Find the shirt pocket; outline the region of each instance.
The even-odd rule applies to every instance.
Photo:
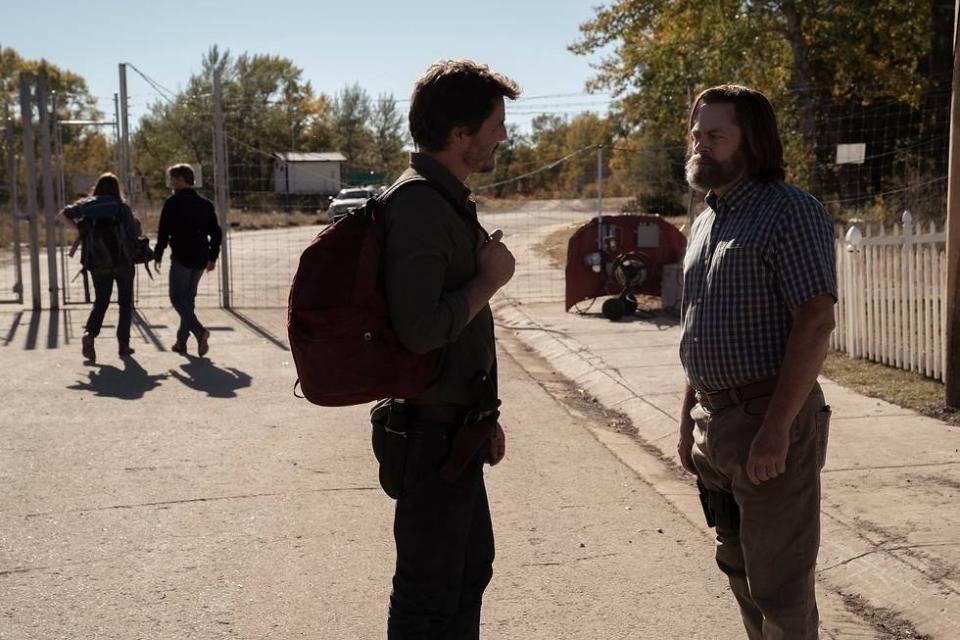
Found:
[[[707,281],[709,294],[720,304],[734,304],[742,312],[754,312],[761,302],[768,285],[770,271],[767,266],[762,247],[755,245],[728,242],[718,245],[711,262]]]

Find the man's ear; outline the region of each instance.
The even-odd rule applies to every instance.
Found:
[[[467,128],[462,126],[452,127],[448,136],[448,147],[460,147],[464,142],[465,138],[469,136]]]

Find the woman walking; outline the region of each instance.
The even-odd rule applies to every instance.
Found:
[[[130,333],[133,305],[133,285],[135,270],[132,253],[138,237],[137,223],[129,206],[124,202],[117,176],[106,172],[98,179],[90,197],[82,199],[64,208],[59,215],[78,229],[81,242],[81,264],[92,277],[95,293],[95,302],[87,320],[82,341],[82,355],[89,361],[96,361],[94,341],[99,334],[112,294],[114,281],[118,290],[119,320],[117,326],[118,352],[121,357],[135,353],[130,346]]]

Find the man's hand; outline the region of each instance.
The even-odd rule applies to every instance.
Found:
[[[161,257],[157,257],[154,261],[154,268],[159,272],[161,265],[162,259]]]
[[[682,427],[677,449],[678,454],[682,467],[688,472],[694,475],[698,474],[692,459],[692,448],[694,444],[694,440],[692,432],[685,433]]]
[[[216,262],[214,261],[208,261],[207,265],[206,266],[206,271],[212,271],[215,267]]]
[[[505,434],[499,422],[497,422],[495,433],[491,436],[490,447],[487,460],[491,467],[496,465],[505,457]]]
[[[678,454],[681,464],[686,471],[697,476],[697,472],[692,459],[692,449],[694,442],[693,434],[695,426],[694,420],[691,416],[691,411],[696,402],[696,395],[690,384],[685,384],[684,398],[681,410],[681,416],[679,428],[679,440],[677,448]]]
[[[498,229],[493,232],[490,237],[479,249],[477,255],[477,267],[478,275],[487,279],[497,288],[503,287],[512,277],[515,269],[515,258],[502,242],[503,232]]]
[[[753,484],[758,485],[786,472],[786,460],[789,447],[789,428],[768,427],[765,425],[760,428],[751,445],[746,467],[748,477]]]

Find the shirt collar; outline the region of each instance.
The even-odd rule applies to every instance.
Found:
[[[414,151],[410,156],[410,167],[422,176],[429,180],[444,191],[457,202],[467,205],[472,204],[471,190],[462,182],[446,167],[438,161],[426,154]]]
[[[739,206],[748,200],[759,184],[756,180],[750,177],[745,177],[729,190],[722,196],[716,195],[712,190],[707,193],[705,200],[706,204],[714,211],[719,214],[725,213]]]

